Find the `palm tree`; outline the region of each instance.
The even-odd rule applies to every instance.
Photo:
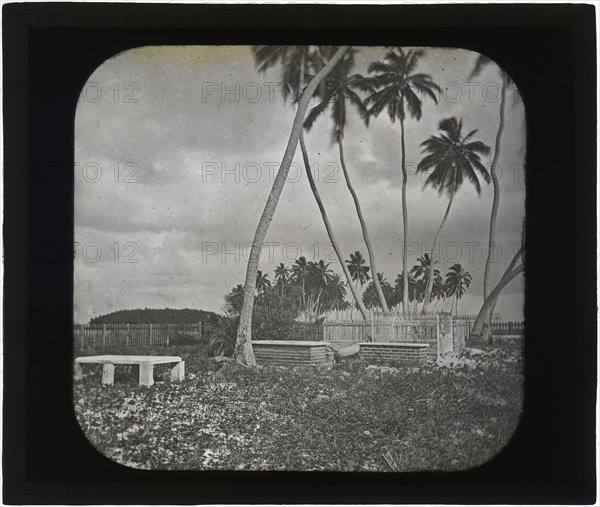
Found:
[[[271,283],[268,279],[268,274],[263,274],[262,271],[258,270],[257,272],[256,281],[256,289],[258,293],[262,293],[264,292],[271,287]]]
[[[417,298],[418,288],[418,281],[411,270],[406,278],[408,282],[408,297],[409,303],[413,301]],[[395,293],[395,297],[398,302],[403,302],[404,286],[404,277],[403,272],[397,275],[395,281],[395,285],[394,289]],[[405,314],[410,313],[410,308],[406,308],[402,307]]]
[[[339,274],[335,273],[323,290],[322,299],[322,307],[324,311],[341,310],[346,309],[349,305],[345,299],[346,293],[345,284],[342,280]]]
[[[438,190],[439,194],[447,194],[449,199],[445,214],[434,238],[431,253],[432,259],[439,234],[445,223],[452,205],[456,193],[466,178],[473,184],[478,194],[482,191],[477,174],[478,172],[487,184],[490,180],[490,176],[486,168],[481,162],[480,155],[487,155],[490,151],[490,147],[480,141],[474,141],[470,140],[477,130],[473,130],[463,137],[462,132],[462,122],[453,117],[441,121],[439,125],[441,132],[439,136],[433,135],[421,144],[426,155],[418,164],[417,171],[424,172],[432,169],[425,182],[424,187],[429,185]],[[427,284],[421,313],[425,313],[430,302],[433,279],[432,273],[434,264],[432,261],[429,268],[430,274]]]
[[[229,294],[225,297],[226,303],[226,308],[227,312],[233,315],[239,315],[241,311],[244,295],[244,290],[243,285],[239,284],[233,288]]]
[[[281,296],[283,296],[283,292],[286,285],[290,279],[290,271],[288,267],[284,263],[280,263],[274,270],[275,277],[276,283],[280,286],[281,290]]]
[[[296,260],[291,269],[292,271],[292,278],[294,282],[301,286],[302,292],[302,304],[306,303],[305,302],[306,290],[305,291],[306,281],[309,277],[310,269],[309,265],[307,262],[305,257],[302,256]]]
[[[366,307],[370,309],[377,308],[381,308],[380,301],[372,279],[363,295],[363,301]],[[383,290],[386,300],[391,305],[393,303],[394,295],[394,290],[384,277],[383,273],[377,273],[377,276],[380,286]]]
[[[251,332],[252,314],[254,303],[256,276],[262,248],[266,234],[274,213],[286,180],[303,127],[304,117],[308,108],[309,102],[320,83],[336,65],[350,46],[340,46],[338,50],[322,69],[313,77],[303,93],[298,106],[287,145],[279,169],[257,227],[253,241],[249,257],[244,287],[245,292],[236,339],[234,354],[235,360],[241,364],[254,367],[256,363],[251,343]]]
[[[369,266],[366,266],[364,258],[360,252],[356,251],[355,253],[350,255],[350,260],[345,261],[348,266],[349,271],[353,281],[356,281],[362,287],[370,278],[369,272],[370,270]]]
[[[309,111],[304,124],[307,131],[311,129],[318,117],[330,108],[333,123],[332,142],[338,145],[340,159],[347,187],[353,199],[368,253],[371,271],[376,273],[376,263],[374,251],[372,246],[358,197],[350,179],[345,160],[343,148],[343,140],[346,123],[348,104],[355,106],[364,122],[368,125],[368,110],[355,90],[364,91],[372,91],[371,87],[366,83],[365,79],[357,74],[349,75],[354,63],[354,53],[351,49],[331,73],[317,92],[320,102]],[[383,312],[389,312],[384,295],[378,280],[374,277],[375,287]]]
[[[318,261],[320,262],[309,262],[308,266],[309,268],[309,278],[312,288],[322,289],[332,282],[334,278],[334,273],[329,267],[329,263],[325,264],[323,260]]]
[[[444,283],[445,287],[445,292],[448,297],[453,296],[453,307],[455,308],[455,312],[458,313],[458,302],[462,297],[470,285],[472,280],[470,273],[464,270],[460,264],[461,263],[457,263],[451,266],[449,271],[446,275],[446,279]]]
[[[408,309],[408,262],[407,255],[408,233],[408,217],[406,193],[407,179],[405,145],[405,134],[404,123],[407,109],[411,117],[420,120],[422,113],[422,102],[420,96],[428,95],[437,103],[436,93],[441,91],[440,87],[432,81],[431,76],[421,73],[412,74],[418,65],[418,61],[423,55],[424,51],[406,51],[399,47],[397,52],[393,50],[388,51],[383,62],[377,61],[370,64],[367,72],[375,74],[368,82],[377,90],[366,99],[366,103],[372,104],[368,113],[376,117],[386,108],[392,123],[399,119],[401,132],[402,205],[403,221],[403,261],[402,272],[404,277],[403,288],[403,309]]]
[[[495,245],[497,216],[500,200],[500,188],[497,168],[501,147],[501,143],[505,120],[505,113],[506,91],[511,79],[503,70],[499,69],[502,81],[501,93],[499,111],[499,120],[490,172],[493,186],[493,199],[490,219],[488,248],[490,249]],[[485,265],[483,288],[483,300],[486,300],[491,289],[491,277],[492,256],[489,250]],[[470,78],[474,78],[487,66],[493,62],[483,55],[479,55],[475,63],[475,66],[471,74]]]
[[[434,306],[434,310],[440,300],[445,300],[447,296],[446,292],[446,288],[443,281],[442,276],[438,270],[434,270],[434,278],[432,287],[431,298],[436,301]]]
[[[283,64],[282,78],[283,86],[283,95],[285,99],[292,97],[295,104],[299,102],[309,68],[315,71],[320,70],[323,64],[320,46],[254,46],[253,51],[258,71],[263,72],[274,65]],[[304,165],[310,187],[318,206],[330,241],[337,256],[357,306],[366,321],[368,317],[368,313],[362,302],[356,289],[351,283],[351,277],[343,261],[343,256],[334,234],[323,203],[313,178],[308,155],[304,140],[303,132],[301,132],[299,139]]]

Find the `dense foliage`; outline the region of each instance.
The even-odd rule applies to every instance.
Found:
[[[89,323],[96,324],[123,323],[142,323],[140,324],[157,323],[180,323],[217,322],[219,316],[213,312],[195,309],[173,309],[169,308],[161,309],[153,309],[143,308],[145,309],[122,310],[95,317]]]

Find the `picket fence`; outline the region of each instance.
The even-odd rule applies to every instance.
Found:
[[[430,347],[430,353],[435,355],[453,352],[460,354],[468,338],[471,327],[466,321],[455,319],[449,314],[425,315],[411,315],[407,319],[398,315],[388,316],[372,313],[369,321],[352,319],[336,321],[332,320],[325,320],[320,323],[312,323],[296,322],[294,328],[294,339],[335,342],[390,342],[413,343],[428,343]]]
[[[189,340],[201,342],[208,340],[215,325],[202,322],[197,323],[137,324],[114,323],[106,324],[73,324],[73,334],[76,348],[82,350],[86,347],[100,348],[114,346],[151,345],[163,345],[167,346],[172,343],[184,340]]]

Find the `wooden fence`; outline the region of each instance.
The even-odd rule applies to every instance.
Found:
[[[208,340],[215,325],[201,322],[197,323],[149,324],[123,324],[119,323],[103,324],[74,324],[73,329],[74,342],[77,350],[82,350],[86,347],[101,348],[115,346],[146,345],[163,345],[167,346],[172,343],[187,341],[203,342]]]

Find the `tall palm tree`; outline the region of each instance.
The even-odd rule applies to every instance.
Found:
[[[263,72],[275,65],[279,64],[283,65],[282,80],[283,86],[282,93],[285,99],[291,98],[294,103],[298,104],[310,70],[315,74],[324,66],[322,52],[319,46],[254,46],[252,50],[254,55],[258,71]],[[337,256],[357,306],[366,321],[368,317],[368,313],[361,300],[357,290],[351,283],[351,277],[348,270],[343,262],[343,257],[327,215],[325,208],[313,178],[307,150],[305,145],[303,133],[301,131],[299,139],[305,170],[310,187],[318,206],[330,241]]]
[[[502,135],[504,130],[505,120],[505,106],[507,89],[510,83],[510,77],[501,69],[499,69],[502,82],[499,110],[499,120],[490,172],[493,186],[493,199],[490,219],[488,249],[491,249],[495,244],[497,215],[500,202],[500,187],[497,169],[501,148]],[[491,278],[492,257],[491,250],[489,250],[485,265],[483,288],[483,300],[486,300],[491,290]],[[475,77],[487,66],[494,63],[484,55],[479,55],[475,63],[470,79]]]
[[[482,191],[478,177],[478,172],[487,184],[490,180],[490,175],[480,159],[480,155],[487,155],[490,151],[490,147],[480,141],[474,141],[470,140],[477,130],[470,131],[466,136],[462,136],[462,122],[453,117],[441,121],[439,125],[441,132],[439,136],[433,135],[421,144],[426,155],[418,164],[417,171],[422,172],[432,170],[425,182],[424,186],[429,185],[438,190],[440,195],[445,193],[449,199],[447,207],[441,223],[434,237],[431,253],[432,259],[439,234],[445,223],[452,205],[456,193],[466,178],[473,184],[478,194]],[[426,313],[430,301],[433,279],[432,275],[434,262],[430,262],[429,275],[422,308],[422,313]]]
[[[457,263],[450,267],[449,271],[446,275],[446,279],[444,283],[445,287],[445,292],[448,297],[453,297],[453,307],[455,308],[455,312],[458,313],[458,302],[462,297],[470,285],[472,280],[470,273],[464,270],[460,263]]]
[[[274,270],[275,279],[281,290],[281,296],[283,296],[283,292],[286,285],[290,279],[290,271],[288,267],[284,263],[280,263]]]
[[[321,70],[313,77],[303,93],[298,106],[287,145],[279,169],[257,227],[250,252],[246,274],[244,288],[245,292],[236,339],[234,354],[235,360],[241,364],[254,367],[256,363],[251,343],[251,327],[255,293],[256,275],[261,252],[265,237],[285,183],[303,127],[304,118],[310,101],[320,83],[337,64],[350,46],[340,46],[338,50]]]
[[[256,289],[258,293],[262,293],[264,292],[271,287],[271,283],[269,279],[268,278],[268,274],[263,274],[262,271],[258,270],[257,272],[256,279]]]
[[[357,251],[350,255],[350,260],[345,261],[348,266],[349,271],[353,281],[356,281],[362,287],[370,278],[369,272],[370,270],[369,266],[366,266],[364,258],[360,252],[361,251]]]
[[[366,83],[365,79],[357,74],[350,75],[354,62],[355,51],[350,50],[330,74],[316,93],[321,101],[309,111],[305,121],[305,128],[309,131],[318,117],[330,108],[333,124],[332,141],[338,145],[339,156],[345,179],[346,184],[352,196],[361,227],[362,233],[367,249],[371,271],[376,273],[376,263],[374,251],[371,243],[366,224],[357,194],[351,182],[345,160],[343,148],[343,140],[347,117],[348,105],[353,105],[358,111],[365,124],[368,124],[368,111],[357,91],[372,91],[371,87]],[[384,312],[389,312],[385,298],[378,279],[374,277],[375,288]]]
[[[373,62],[368,66],[368,72],[375,74],[367,81],[377,90],[366,99],[366,104],[371,104],[369,114],[377,117],[385,108],[392,122],[399,120],[401,133],[402,206],[403,222],[403,262],[402,271],[404,279],[403,286],[403,309],[408,309],[408,261],[407,256],[408,234],[408,217],[406,191],[407,181],[404,122],[406,117],[406,109],[413,119],[420,120],[422,113],[422,101],[420,97],[430,96],[437,103],[436,93],[441,91],[440,87],[434,83],[429,75],[421,73],[413,73],[417,66],[419,59],[425,54],[421,50],[405,52],[401,47],[397,51],[393,49],[387,52],[383,62],[379,61]]]

